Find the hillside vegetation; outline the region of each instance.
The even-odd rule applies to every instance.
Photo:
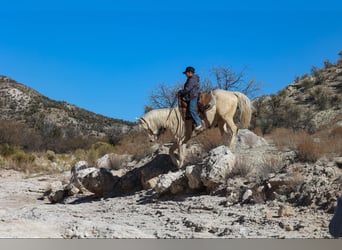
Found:
[[[135,124],[98,115],[64,102],[51,100],[28,87],[4,76],[0,76],[0,163],[2,168],[14,168],[18,170],[29,172],[44,171],[62,171],[70,168],[72,164],[78,160],[86,160],[90,163],[95,163],[96,159],[108,153],[125,154],[132,155],[134,159],[138,160],[150,154],[153,150],[144,133],[137,131]],[[342,151],[342,59],[336,63],[325,62],[322,68],[312,67],[311,72],[300,77],[296,77],[294,81],[276,94],[256,98],[253,102],[254,109],[251,128],[256,134],[261,135],[272,142],[280,149],[287,149],[296,151],[299,161],[313,162],[322,157],[331,157],[340,156]],[[215,129],[202,134],[194,140],[201,144],[205,152],[217,146],[225,143],[226,139],[221,137]],[[160,143],[166,143],[172,138],[167,132],[161,139]],[[190,161],[196,161],[202,156],[194,155]]]
[[[80,148],[85,148],[99,140],[103,140],[111,142],[116,142],[121,135],[126,133],[133,128],[133,123],[96,114],[65,102],[52,100],[36,91],[5,76],[0,76],[0,144],[5,144],[19,146],[26,150],[52,150],[63,153]]]

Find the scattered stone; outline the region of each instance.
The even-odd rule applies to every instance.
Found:
[[[342,169],[342,157],[338,157],[334,158],[334,161],[339,168]]]
[[[247,189],[244,193],[242,197],[242,203],[249,201],[252,197],[253,195],[253,191],[251,189]]]
[[[64,189],[63,185],[61,181],[56,181],[52,183],[51,182],[50,186],[48,198],[51,203],[59,203],[63,201],[66,196],[66,192]]]
[[[284,205],[280,205],[280,207],[278,211],[278,215],[279,217],[283,217],[294,216],[295,214],[295,212],[293,208],[289,206]]]
[[[146,191],[147,190],[155,188],[159,180],[159,176],[158,176],[156,177],[155,177],[143,183],[143,187]]]
[[[285,228],[286,231],[294,231],[294,227],[291,225],[286,225]]]
[[[186,167],[185,174],[188,179],[188,184],[191,189],[199,189],[203,187],[203,182],[202,184],[201,178],[202,166],[200,165],[194,165]]]

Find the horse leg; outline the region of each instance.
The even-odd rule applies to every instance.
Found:
[[[183,168],[182,167],[184,163],[184,148],[185,144],[180,143],[178,148],[179,150],[179,168]]]
[[[178,147],[178,143],[174,142],[176,143],[172,143],[174,144],[170,147],[169,152],[170,157],[173,164],[179,167],[179,161],[177,160],[175,155],[174,152]]]
[[[229,127],[231,132],[231,137],[229,145],[229,148],[234,148],[235,144],[235,139],[237,131],[237,127],[234,122],[233,119],[229,119],[231,118],[227,119],[225,125],[224,123],[226,133],[228,133],[228,131],[227,127]]]

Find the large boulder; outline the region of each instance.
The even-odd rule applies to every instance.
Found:
[[[104,168],[100,168],[95,170],[84,176],[81,180],[83,186],[89,191],[95,194],[96,196],[101,197],[107,196],[113,193],[115,186],[118,182],[120,178],[116,176],[113,176],[111,172],[108,170]]]
[[[212,191],[216,189],[220,184],[225,183],[227,177],[231,172],[236,162],[236,156],[231,152],[227,146],[222,145],[218,147],[211,150],[206,160],[201,172],[201,180],[204,185],[208,191]]]
[[[68,189],[73,189],[71,188],[76,187],[80,192],[84,192],[86,191],[85,188],[82,183],[83,178],[87,175],[97,170],[97,168],[91,167],[90,167],[86,161],[79,161],[72,167],[71,172],[71,177],[70,182],[68,186]]]
[[[126,166],[127,166],[128,163],[132,161],[132,155],[121,155],[113,153],[111,153],[103,156],[96,161],[96,166],[99,168],[103,168],[116,170],[121,169]]]
[[[267,141],[263,138],[257,135],[251,131],[247,129],[239,129],[236,138],[236,147],[239,148],[252,148],[256,147],[265,146],[269,145]]]
[[[169,192],[173,194],[175,194],[182,193],[186,188],[187,187],[187,183],[184,169],[182,172],[181,170],[177,172],[170,172],[166,174],[161,175],[155,187],[156,192],[159,194],[163,194]]]

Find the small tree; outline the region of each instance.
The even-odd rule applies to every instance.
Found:
[[[178,90],[181,89],[180,84],[177,84],[173,86],[167,86],[166,84],[162,83],[157,86],[152,92],[149,99],[150,99],[150,105],[146,106],[145,111],[147,111],[153,108],[167,108],[174,107],[177,105],[176,96]]]
[[[339,61],[338,59],[338,64],[342,64],[342,50],[341,50],[338,55],[340,56]]]
[[[214,80],[207,76],[199,79],[203,79],[200,84],[202,92],[206,92],[210,91],[214,89],[222,89],[232,91],[237,91],[241,92],[245,94],[251,98],[255,97],[255,96],[260,89],[261,82],[257,82],[253,79],[249,81],[245,80],[245,75],[246,67],[241,72],[235,73],[231,67],[218,66],[210,70],[210,75],[214,77]],[[183,88],[183,84],[179,83],[169,86],[164,83],[161,83],[153,90],[149,98],[149,105],[145,105],[145,112],[155,108],[168,108],[177,106],[178,102],[177,103],[176,97],[177,91]]]
[[[214,67],[211,71],[211,73],[214,77],[216,81],[217,82],[212,85],[216,88],[232,91],[238,91],[243,93],[250,97],[255,97],[255,96],[260,89],[261,83],[262,82],[256,82],[255,79],[247,80],[245,78],[245,73],[247,69],[246,67],[242,70],[239,72],[235,73],[231,67],[217,66],[219,67]]]

